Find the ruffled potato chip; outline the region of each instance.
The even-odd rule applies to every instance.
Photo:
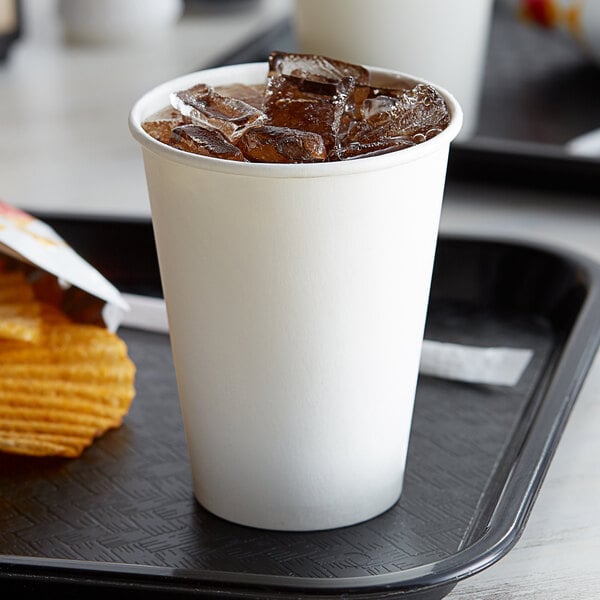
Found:
[[[97,325],[74,323],[58,308],[55,297],[50,305],[37,300],[33,286],[21,271],[0,273],[0,451],[33,456],[77,457],[97,438],[110,429],[120,426],[134,396],[135,366],[128,356],[126,345],[118,336]]]

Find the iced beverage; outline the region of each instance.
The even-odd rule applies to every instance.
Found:
[[[286,81],[267,83],[274,64],[249,64],[204,71],[171,81],[149,92],[133,108],[130,119],[132,133],[142,146],[195,495],[205,509],[240,524],[279,530],[315,530],[345,526],[369,519],[392,507],[401,493],[449,145],[461,126],[461,111],[451,94],[411,77],[371,68],[365,86],[356,74],[334,70],[305,78],[283,70]],[[420,95],[411,91],[420,84],[443,100],[447,123],[430,137],[410,139],[394,130],[383,113],[381,135],[370,136],[357,124],[364,101],[400,104]],[[290,80],[295,87],[307,87],[313,94],[303,106],[295,92],[288,96],[294,122],[271,121],[286,102],[265,110],[264,98],[250,102],[255,90],[272,85],[282,91]],[[233,84],[247,96],[233,103],[243,110],[227,123],[227,87]],[[340,139],[343,135],[367,136],[367,143],[352,146],[360,155],[350,156]],[[282,144],[274,127],[309,133]],[[380,96],[370,89],[398,89],[389,82],[406,82],[405,91]],[[321,111],[321,118],[304,128],[301,116]],[[216,138],[224,155],[212,153]],[[393,148],[384,147],[384,137],[390,137]],[[419,114],[430,109],[417,103]]]
[[[236,84],[215,87],[202,83],[170,94],[170,104],[149,117],[142,125],[145,131],[160,141],[187,152],[235,161],[289,163],[337,161],[377,155],[414,146],[439,134],[449,124],[449,112],[444,98],[433,86],[402,76],[376,74],[372,69],[321,56],[275,52],[270,55],[268,76],[265,82],[257,85]]]

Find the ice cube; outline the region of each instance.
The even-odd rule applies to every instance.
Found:
[[[374,156],[414,146],[416,142],[400,137],[395,138],[384,138],[373,140],[363,140],[357,139],[349,140],[336,150],[336,158],[339,160],[344,160]]]
[[[323,161],[328,157],[322,137],[316,133],[297,130],[285,127],[267,126],[254,127],[247,129],[238,141],[238,145],[246,158],[253,162],[294,163]]]
[[[170,143],[177,148],[189,152],[201,155],[206,156],[237,161],[244,161],[244,157],[240,149],[230,142],[217,130],[196,125],[185,125],[174,128],[171,133]]]
[[[283,75],[292,76],[313,81],[323,81],[336,82],[348,77],[352,77],[356,86],[369,85],[369,72],[365,67],[322,56],[307,54],[272,52],[269,58],[270,72]]]
[[[368,69],[362,66],[326,57],[308,54],[273,52],[269,58],[269,82],[267,88],[268,95],[282,85],[281,81],[276,84],[277,76],[288,82],[301,81],[306,83],[299,89],[300,94],[309,87],[314,87],[319,83],[328,84],[339,87],[329,92],[325,91],[323,101],[332,105],[331,115],[315,115],[314,111],[306,110],[306,116],[286,124],[285,118],[277,118],[277,124],[306,129],[309,122],[309,129],[322,135],[331,154],[337,146],[339,133],[347,130],[351,122],[359,117],[358,108],[371,92],[369,82],[371,75]],[[329,132],[319,128],[317,124],[322,116],[328,117],[327,123],[331,125]],[[271,102],[267,100],[267,112],[271,118]],[[283,111],[287,110],[283,104]],[[311,86],[305,82],[311,82]]]
[[[340,146],[336,151],[338,158],[343,159],[371,155],[412,146],[435,136],[445,128],[449,121],[449,113],[443,97],[431,86],[424,84],[418,84],[408,91],[394,90],[385,90],[385,94],[377,95],[367,98],[360,107],[361,120],[353,121],[342,134]],[[382,90],[374,90],[375,93]]]
[[[441,132],[449,124],[449,112],[444,99],[432,86],[420,83],[410,90],[399,93],[393,96],[378,96],[365,100],[362,110],[364,118],[369,122],[376,122],[383,114],[385,120],[393,121],[392,129],[398,132],[415,137],[414,141],[419,142],[428,139]],[[394,93],[390,89],[389,93]]]
[[[183,117],[180,113],[171,107],[167,107],[152,115],[142,123],[142,128],[150,135],[163,143],[168,144],[170,139],[172,129],[176,127],[190,122],[188,118]]]
[[[369,84],[372,89],[373,95],[398,95],[412,89],[415,85],[415,81],[406,76],[399,73],[384,71],[370,71]]]
[[[171,105],[185,116],[189,117],[193,124],[210,127],[218,130],[231,141],[243,133],[247,127],[261,123],[267,118],[262,111],[239,99],[218,94],[211,86],[200,84],[188,89],[171,94]]]
[[[341,118],[349,96],[354,86],[352,78],[348,77],[336,82],[312,81],[289,75],[283,75],[274,73],[269,77],[266,94],[265,111],[271,124],[275,126],[302,130],[319,134],[323,140],[328,153],[336,147]]]
[[[239,99],[256,108],[262,111],[264,102],[265,88],[265,84],[249,85],[236,83],[223,86],[215,86],[215,92],[223,96],[232,97]]]

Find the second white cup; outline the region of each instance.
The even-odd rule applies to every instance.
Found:
[[[328,56],[354,63],[375,65],[403,72],[414,73],[452,91],[463,109],[464,119],[459,139],[466,139],[474,134],[477,124],[481,92],[483,69],[486,57],[493,0],[296,0],[294,12],[295,30],[300,51]]]

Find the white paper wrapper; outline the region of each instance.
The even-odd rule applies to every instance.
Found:
[[[442,378],[467,382],[494,385],[513,386],[517,384],[530,361],[533,355],[533,350],[525,349],[501,347],[479,347],[425,340],[423,344],[420,366],[420,374],[430,375]]]
[[[100,273],[84,260],[48,225],[26,213],[5,203],[0,200],[0,252],[24,262],[31,264],[55,276],[62,282],[76,287],[105,302],[106,306],[103,313],[108,329],[116,329],[124,311],[130,310],[127,303],[116,288],[103,277]]]
[[[163,299],[130,294],[124,294],[123,296],[131,308],[130,312],[124,317],[122,324],[131,327],[161,333],[168,333],[169,330],[165,303]]]

